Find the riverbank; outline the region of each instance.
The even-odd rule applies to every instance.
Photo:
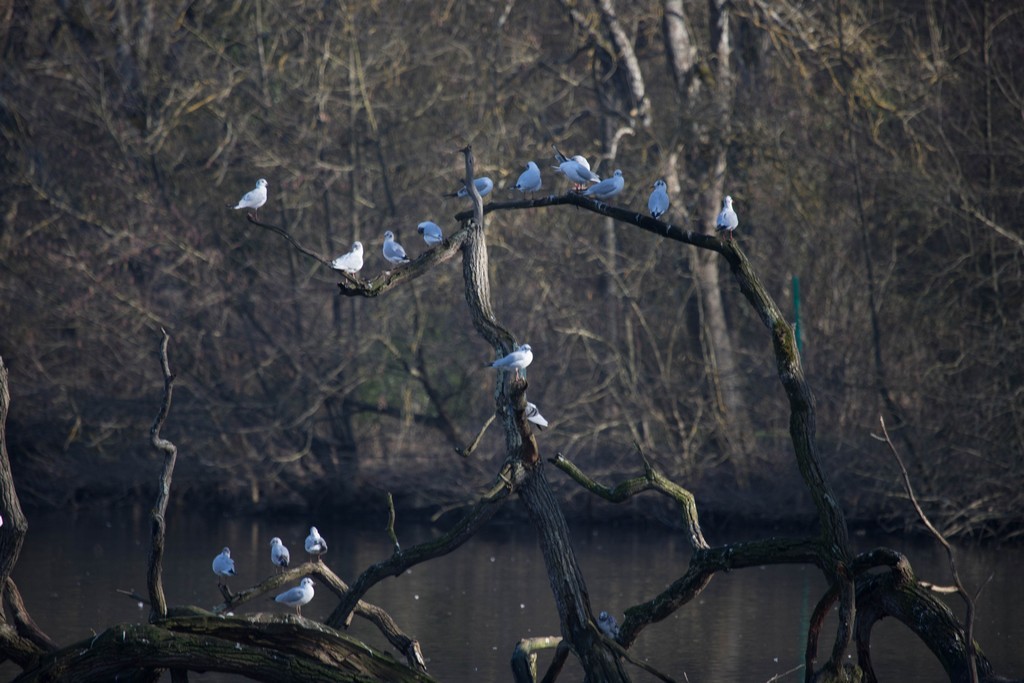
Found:
[[[328,486],[313,487],[308,491],[291,490],[288,495],[253,495],[253,490],[197,478],[182,467],[172,486],[169,515],[182,510],[219,517],[260,519],[270,515],[276,518],[299,520],[326,516],[365,520],[370,525],[387,519],[387,492],[391,493],[399,520],[406,523],[428,524],[452,520],[477,499],[469,486],[425,487],[426,476],[397,478],[378,472],[380,482],[390,481],[390,486],[375,482],[366,472],[359,483],[346,485],[344,495],[339,495]],[[43,484],[37,473],[15,471],[15,481],[29,520],[56,512],[87,517],[106,513],[147,514],[156,496],[156,472],[146,481],[135,480],[139,468],[123,467],[109,469],[73,468]],[[776,480],[753,481],[746,490],[739,491],[705,481],[692,488],[704,530],[728,531],[739,528],[756,528],[778,534],[807,535],[816,529],[816,512],[797,480],[780,487]],[[682,528],[679,512],[667,498],[649,492],[619,505],[611,504],[587,493],[549,468],[549,475],[567,518],[571,523],[654,524],[670,529]],[[900,517],[878,507],[866,508],[847,503],[846,512],[851,534],[901,533],[914,536],[927,535],[908,502],[906,516]],[[512,500],[499,513],[497,518],[517,522],[525,520],[525,511]],[[1018,536],[1001,537],[982,533],[974,538],[997,544],[1019,540]],[[628,477],[623,474],[602,479],[612,485]],[[489,482],[481,475],[480,490]]]

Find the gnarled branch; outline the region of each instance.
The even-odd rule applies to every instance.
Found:
[[[165,517],[177,453],[177,448],[172,442],[161,437],[160,432],[169,413],[171,405],[175,375],[170,370],[168,355],[169,336],[165,330],[161,330],[162,334],[159,355],[164,383],[164,388],[161,406],[150,430],[150,441],[153,448],[164,455],[163,468],[159,483],[157,500],[151,514],[151,527],[152,543],[147,572],[147,583],[151,608],[150,621],[167,616],[167,605],[162,583],[162,561],[165,543],[166,524]]]

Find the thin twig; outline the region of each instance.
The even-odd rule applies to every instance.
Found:
[[[919,504],[912,487],[908,472],[886,429],[884,417],[880,416],[880,423],[884,440],[900,469],[904,487],[918,516],[925,526],[946,550],[953,579],[958,593],[966,604],[965,635],[971,683],[978,683],[978,675],[976,659],[977,655],[973,637],[973,631],[975,607],[974,601],[965,589],[958,572],[952,547],[943,535],[932,524]]]
[[[634,665],[666,683],[675,683],[674,679],[662,673],[650,665],[631,656],[627,650],[618,642],[599,631],[596,625],[590,622],[590,628],[595,631],[605,644],[609,646],[616,654]]]
[[[469,457],[476,449],[479,445],[483,437],[490,425],[494,422],[496,416],[493,412],[471,443],[465,448],[457,448],[455,449],[458,454],[464,457]]]
[[[395,530],[396,513],[392,494],[387,491],[387,501],[389,513],[388,524],[387,522],[386,530],[394,546],[394,552],[397,554],[401,552],[401,548]]]
[[[800,664],[787,671],[777,674],[773,675],[771,678],[767,679],[766,683],[773,683],[780,680],[784,677],[796,672],[804,668],[804,664]]]
[[[331,267],[331,262],[320,255],[304,247],[285,230],[277,226],[259,221],[258,219],[249,213],[248,218],[250,223],[272,231],[286,239],[296,250],[326,266]]]
[[[131,599],[143,604],[151,604],[151,602],[145,597],[141,595],[133,589],[126,590],[117,588],[115,592],[126,596]]]

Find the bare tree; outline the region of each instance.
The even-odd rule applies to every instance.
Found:
[[[269,496],[318,501],[341,491],[351,503],[360,480],[398,478],[387,461],[413,435],[428,446],[408,459],[403,486],[432,479],[437,454],[461,446],[494,414],[475,397],[476,378],[460,364],[437,373],[423,358],[477,354],[481,338],[497,352],[517,339],[541,339],[565,361],[528,390],[563,406],[561,468],[579,452],[609,459],[631,440],[666,465],[602,491],[616,500],[668,477],[690,484],[726,463],[759,494],[726,504],[751,506],[772,492],[754,488],[771,456],[812,490],[824,540],[796,539],[776,558],[817,564],[832,586],[814,614],[822,618],[837,601],[843,614],[825,669],[837,669],[836,653],[852,637],[867,642],[875,619],[894,614],[914,628],[940,623],[951,672],[969,661],[962,630],[892,550],[851,557],[842,512],[913,521],[897,489],[877,476],[878,461],[855,442],[878,407],[905,420],[893,439],[913,439],[907,465],[937,526],[947,533],[1021,535],[1019,472],[1024,304],[1019,211],[1021,86],[1014,51],[1023,16],[1012,0],[819,5],[785,2],[550,3],[525,12],[520,4],[418,2],[382,20],[387,4],[190,6],[181,12],[159,3],[10,3],[2,31],[0,147],[9,181],[0,195],[0,343],[26,383],[24,421],[7,434],[37,476],[21,479],[21,495],[37,504],[58,505],[75,490],[77,473],[96,472],[137,438],[140,397],[123,387],[144,387],[151,350],[145,340],[163,326],[180,340],[175,414],[195,427],[177,441],[182,453],[220,445],[202,466],[185,458],[176,488],[219,484],[224,469],[240,472],[228,494],[258,510]],[[399,270],[369,268],[371,281],[343,289],[349,299],[324,299],[325,261],[350,243],[445,212],[423,198],[457,184],[449,149],[467,139],[495,150],[475,168],[507,187],[513,159],[549,154],[549,138],[604,150],[627,167],[659,169],[672,187],[673,213],[664,223],[568,195],[484,208],[502,213],[467,247],[484,220],[465,215],[443,225],[450,241]],[[603,466],[570,480],[536,481],[540,447],[518,423],[522,385],[514,381],[495,388],[508,466],[492,473],[479,458],[452,459],[468,475],[442,493],[447,502],[487,479],[487,491],[442,545],[391,557],[352,589],[360,595],[395,568],[453,550],[516,491],[549,544],[545,549],[563,622],[562,643],[585,651],[590,672],[620,676],[625,654],[593,636],[586,592],[550,501],[572,485],[609,477]],[[745,191],[742,245],[724,247],[704,233],[733,179]],[[275,192],[259,223],[210,209],[263,173]],[[6,641],[11,658],[23,662],[48,649],[8,580],[4,597],[18,636]],[[808,351],[794,357],[781,298],[796,271],[806,278]],[[680,606],[735,558],[708,545],[663,605]],[[25,525],[4,500],[3,561],[14,562]],[[635,635],[664,610],[631,611],[625,633]],[[759,459],[731,457],[746,433],[757,433]],[[589,211],[603,220],[597,241],[574,234]],[[437,292],[469,292],[465,310]],[[621,239],[629,225],[647,232],[646,241]],[[815,662],[821,622],[815,622],[808,661]],[[818,404],[810,404],[804,369],[816,385]],[[892,601],[905,594],[923,617]],[[738,281],[750,306],[730,297]],[[616,293],[612,317],[600,296]],[[744,562],[765,556],[752,545]],[[463,271],[441,266],[462,257]],[[621,206],[642,206],[633,193]],[[426,25],[438,39],[419,39]]]

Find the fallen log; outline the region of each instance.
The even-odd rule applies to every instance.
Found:
[[[151,624],[124,624],[112,626],[97,636],[44,655],[15,679],[18,683],[64,680],[86,683],[119,679],[145,680],[163,668],[199,672],[212,671],[242,675],[251,679],[271,683],[289,683],[300,680],[346,683],[360,681],[428,682],[434,679],[409,668],[389,656],[377,652],[357,640],[317,622],[292,615],[260,615],[244,617],[225,617],[212,615],[173,617]]]

